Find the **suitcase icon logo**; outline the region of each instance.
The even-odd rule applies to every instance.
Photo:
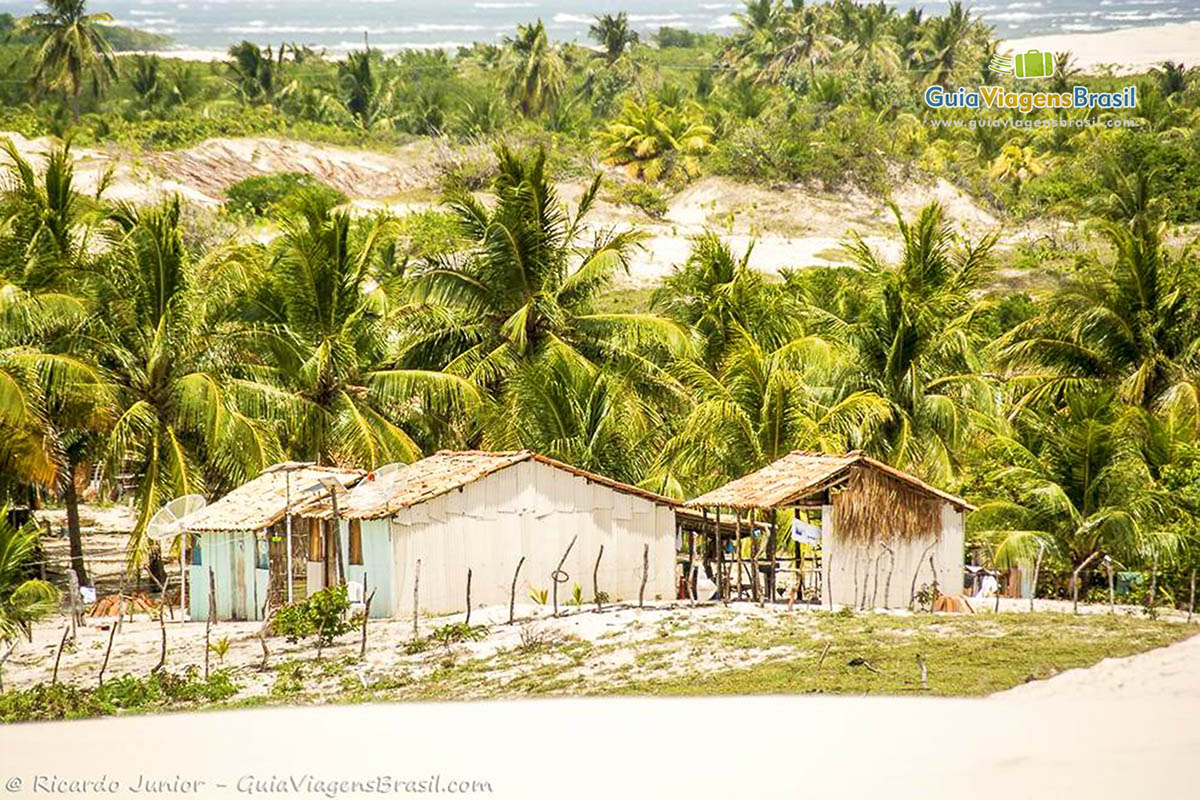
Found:
[[[1014,75],[1017,79],[1047,78],[1053,76],[1055,71],[1055,54],[1031,49],[1025,53],[1012,56],[995,54],[989,62],[989,70],[994,73]]]

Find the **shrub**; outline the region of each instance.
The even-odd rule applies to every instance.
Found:
[[[338,637],[354,629],[354,624],[346,618],[350,607],[346,587],[342,586],[328,587],[305,599],[282,607],[272,622],[273,634],[284,636],[291,644],[315,635],[319,647],[328,646]]]
[[[226,700],[236,694],[239,688],[226,671],[215,671],[205,680],[193,664],[181,673],[163,671],[143,678],[127,674],[110,680],[96,688],[82,688],[67,684],[39,684],[24,690],[15,690],[0,695],[0,721],[5,722],[82,718],[116,714],[122,711],[164,708],[175,705]]]
[[[226,189],[225,209],[230,213],[261,217],[278,208],[288,208],[302,192],[319,194],[327,199],[332,206],[347,202],[345,194],[305,173],[289,172],[250,177],[233,184]]]
[[[612,193],[612,198],[615,202],[632,205],[640,209],[650,216],[657,219],[665,216],[668,207],[662,192],[655,186],[639,181],[620,184]]]

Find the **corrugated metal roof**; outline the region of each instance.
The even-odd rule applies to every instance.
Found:
[[[293,512],[304,502],[319,494],[327,496],[328,490],[320,485],[323,479],[333,479],[343,486],[351,486],[364,475],[363,471],[290,462],[269,467],[260,475],[187,518],[186,529],[192,531],[259,530],[269,527],[282,518],[287,510],[289,498]]]
[[[479,451],[441,451],[397,470],[380,476],[369,475],[343,497],[338,498],[338,516],[344,518],[382,518],[432,499],[518,463],[531,459],[558,468],[621,492],[641,497],[657,503],[678,507],[680,501],[622,483],[527,450],[501,452]],[[327,518],[333,513],[327,496],[313,498],[297,512],[306,517]]]
[[[964,500],[935,488],[916,477],[875,460],[858,451],[853,451],[842,456],[795,451],[750,474],[746,475],[685,503],[689,507],[774,508],[796,502],[840,479],[849,468],[856,465],[877,469],[919,490],[938,497],[956,506],[970,510],[975,508]]]

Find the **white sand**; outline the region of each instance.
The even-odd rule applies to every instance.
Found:
[[[1200,22],[1190,22],[1131,28],[1105,32],[1061,34],[1013,39],[1004,41],[1001,49],[1021,53],[1031,49],[1057,53],[1070,50],[1077,66],[1090,73],[1101,72],[1104,65],[1111,65],[1115,74],[1145,71],[1168,60],[1194,66],[1200,61]]]

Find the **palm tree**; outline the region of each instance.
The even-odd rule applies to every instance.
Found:
[[[566,70],[562,58],[550,42],[543,23],[540,18],[535,24],[519,25],[515,37],[506,37],[506,47],[501,66],[504,75],[509,97],[516,102],[523,116],[532,117],[552,107],[558,100],[564,88]]]
[[[713,128],[703,123],[703,111],[696,104],[686,104],[679,107],[664,106],[654,97],[641,102],[625,101],[619,117],[597,133],[597,139],[604,148],[604,158],[607,163],[624,166],[629,176],[655,181],[682,174],[684,179],[698,176],[700,169],[700,157],[712,146]]]
[[[741,340],[744,331],[753,331],[760,341],[782,342],[799,333],[797,325],[801,309],[788,293],[766,280],[764,275],[748,266],[753,246],[739,256],[734,254],[727,243],[718,234],[707,232],[694,239],[687,261],[665,278],[652,297],[651,308],[660,310],[668,317],[696,330],[703,340],[702,363],[710,369],[716,369],[730,345]]]
[[[84,338],[115,386],[117,414],[109,440],[107,460],[110,471],[122,470],[138,476],[137,496],[140,512],[130,543],[130,563],[137,563],[152,550],[143,534],[150,517],[165,502],[178,496],[241,483],[280,459],[281,451],[271,429],[246,412],[247,384],[228,381],[228,367],[239,360],[234,338],[219,323],[243,287],[221,284],[222,273],[209,261],[198,263],[184,243],[180,223],[181,205],[177,196],[151,207],[120,206],[112,212],[107,252],[95,274],[92,298],[96,312]]]
[[[21,634],[29,637],[31,623],[57,612],[60,597],[58,590],[46,581],[27,578],[29,562],[33,561],[38,541],[38,530],[33,525],[15,529],[9,522],[8,506],[0,508],[0,644],[7,644]]]
[[[699,490],[759,468],[797,449],[842,453],[867,441],[873,430],[890,417],[889,402],[868,390],[843,394],[832,384],[840,362],[847,355],[822,338],[809,335],[764,345],[745,330],[740,330],[720,368],[709,370],[693,362],[680,362],[671,368],[691,391],[696,404],[664,451],[663,468],[675,471],[680,483]]]
[[[856,12],[851,16],[847,17],[848,27],[841,54],[858,68],[877,66],[889,72],[900,68],[899,46],[889,31],[894,11],[882,3],[873,3],[868,5],[856,8]]]
[[[1043,160],[1035,154],[1031,146],[1022,146],[1019,142],[1011,141],[1006,143],[992,165],[991,176],[1011,183],[1015,192],[1019,194],[1022,187],[1030,179],[1044,173],[1046,168]]]
[[[393,103],[393,91],[391,83],[378,77],[372,61],[372,50],[349,52],[345,60],[338,62],[338,79],[341,92],[340,102],[346,110],[358,123],[363,130],[369,130],[382,123],[386,125],[390,120]]]
[[[640,400],[637,388],[615,371],[602,368],[563,349],[555,349],[537,359],[522,363],[507,379],[500,401],[488,414],[484,426],[484,445],[498,449],[526,448],[626,482],[638,483],[645,475],[667,429],[658,409]]]
[[[629,28],[627,14],[623,11],[615,15],[607,14],[596,16],[595,21],[589,28],[590,36],[604,46],[606,58],[611,63],[615,61],[630,47],[638,42],[639,38],[637,32]]]
[[[94,93],[98,95],[101,87],[117,77],[115,61],[111,48],[100,30],[100,24],[113,21],[108,13],[86,14],[86,0],[43,0],[45,8],[23,19],[20,24],[21,31],[36,37],[37,49],[31,80],[36,88],[62,91],[65,97],[71,97],[73,121],[79,121],[79,97],[87,82],[91,82]]]
[[[1115,257],[1105,263],[1088,262],[1078,276],[1052,294],[1046,311],[1015,329],[1001,343],[1000,360],[1009,370],[1022,403],[1060,403],[1079,390],[1114,386],[1122,401],[1147,410],[1173,409],[1200,418],[1200,386],[1197,381],[1197,339],[1200,335],[1200,316],[1192,299],[1197,291],[1198,271],[1189,256],[1174,257],[1162,243],[1163,228],[1136,214],[1132,223],[1104,222],[1099,228],[1111,246]]]
[[[4,235],[0,237],[0,265],[7,263],[13,276],[0,301],[0,338],[7,350],[3,359],[15,370],[9,377],[22,384],[23,408],[35,410],[38,447],[33,451],[19,434],[13,441],[28,454],[43,452],[54,474],[51,480],[33,470],[16,471],[25,481],[56,489],[65,502],[72,564],[81,585],[87,585],[75,483],[75,470],[98,452],[111,394],[105,378],[91,363],[87,346],[82,346],[76,334],[89,318],[85,302],[58,289],[79,290],[90,267],[93,203],[75,190],[69,144],[51,151],[40,182],[31,166],[7,140],[9,182],[0,199]]]
[[[600,175],[592,181],[572,216],[558,199],[546,170],[546,151],[526,160],[502,146],[498,152],[499,174],[494,187],[497,202],[489,207],[464,190],[453,190],[446,200],[468,245],[460,252],[429,259],[415,272],[417,296],[445,311],[409,345],[427,361],[441,360],[448,372],[469,377],[494,389],[520,361],[535,358],[549,348],[570,350],[595,364],[620,362],[639,365],[644,374],[662,377],[659,369],[644,356],[652,347],[682,353],[691,346],[687,332],[676,323],[650,314],[596,312],[593,300],[610,286],[617,271],[625,270],[642,234],[635,231],[589,231],[584,225],[600,187]]]
[[[918,45],[918,52],[931,83],[952,87],[961,80],[960,73],[967,62],[966,52],[970,44],[971,34],[974,24],[969,10],[956,0],[951,2],[945,14],[931,19],[927,25],[925,33]]]
[[[1135,564],[1145,563],[1154,552],[1166,557],[1179,544],[1176,536],[1161,527],[1171,504],[1165,494],[1156,488],[1138,449],[1142,434],[1138,415],[1126,413],[1109,392],[1073,394],[1059,414],[1037,414],[1027,409],[1018,411],[1012,433],[995,437],[988,446],[993,463],[999,464],[990,476],[990,484],[1001,487],[1004,496],[981,505],[969,520],[974,533],[994,542],[994,560],[1000,568],[1033,564],[1041,548],[1069,569],[1097,552]]]
[[[902,251],[898,264],[886,265],[857,234],[852,237],[846,248],[862,275],[858,285],[848,284],[835,308],[815,309],[816,318],[833,337],[850,343],[856,354],[844,377],[846,390],[873,391],[888,402],[891,414],[867,445],[890,463],[942,482],[953,474],[974,415],[988,410],[992,398],[978,355],[983,343],[974,317],[981,307],[975,296],[990,271],[990,252],[996,240],[994,234],[975,242],[960,242],[937,203],[924,207],[913,224],[905,221],[897,207],[892,207],[900,229]]]
[[[355,225],[347,212],[334,210],[326,194],[303,194],[296,211],[283,220],[283,235],[273,244],[267,261],[248,279],[255,288],[239,305],[237,317],[251,329],[245,334],[248,346],[259,358],[245,370],[258,381],[234,380],[234,390],[259,399],[264,415],[274,411],[285,424],[288,450],[294,455],[326,464],[340,464],[373,468],[395,460],[410,462],[420,457],[421,449],[405,427],[415,428],[425,416],[464,408],[475,402],[475,387],[463,378],[438,372],[397,368],[392,333],[403,309],[394,308],[374,271],[389,226],[377,218]]]

